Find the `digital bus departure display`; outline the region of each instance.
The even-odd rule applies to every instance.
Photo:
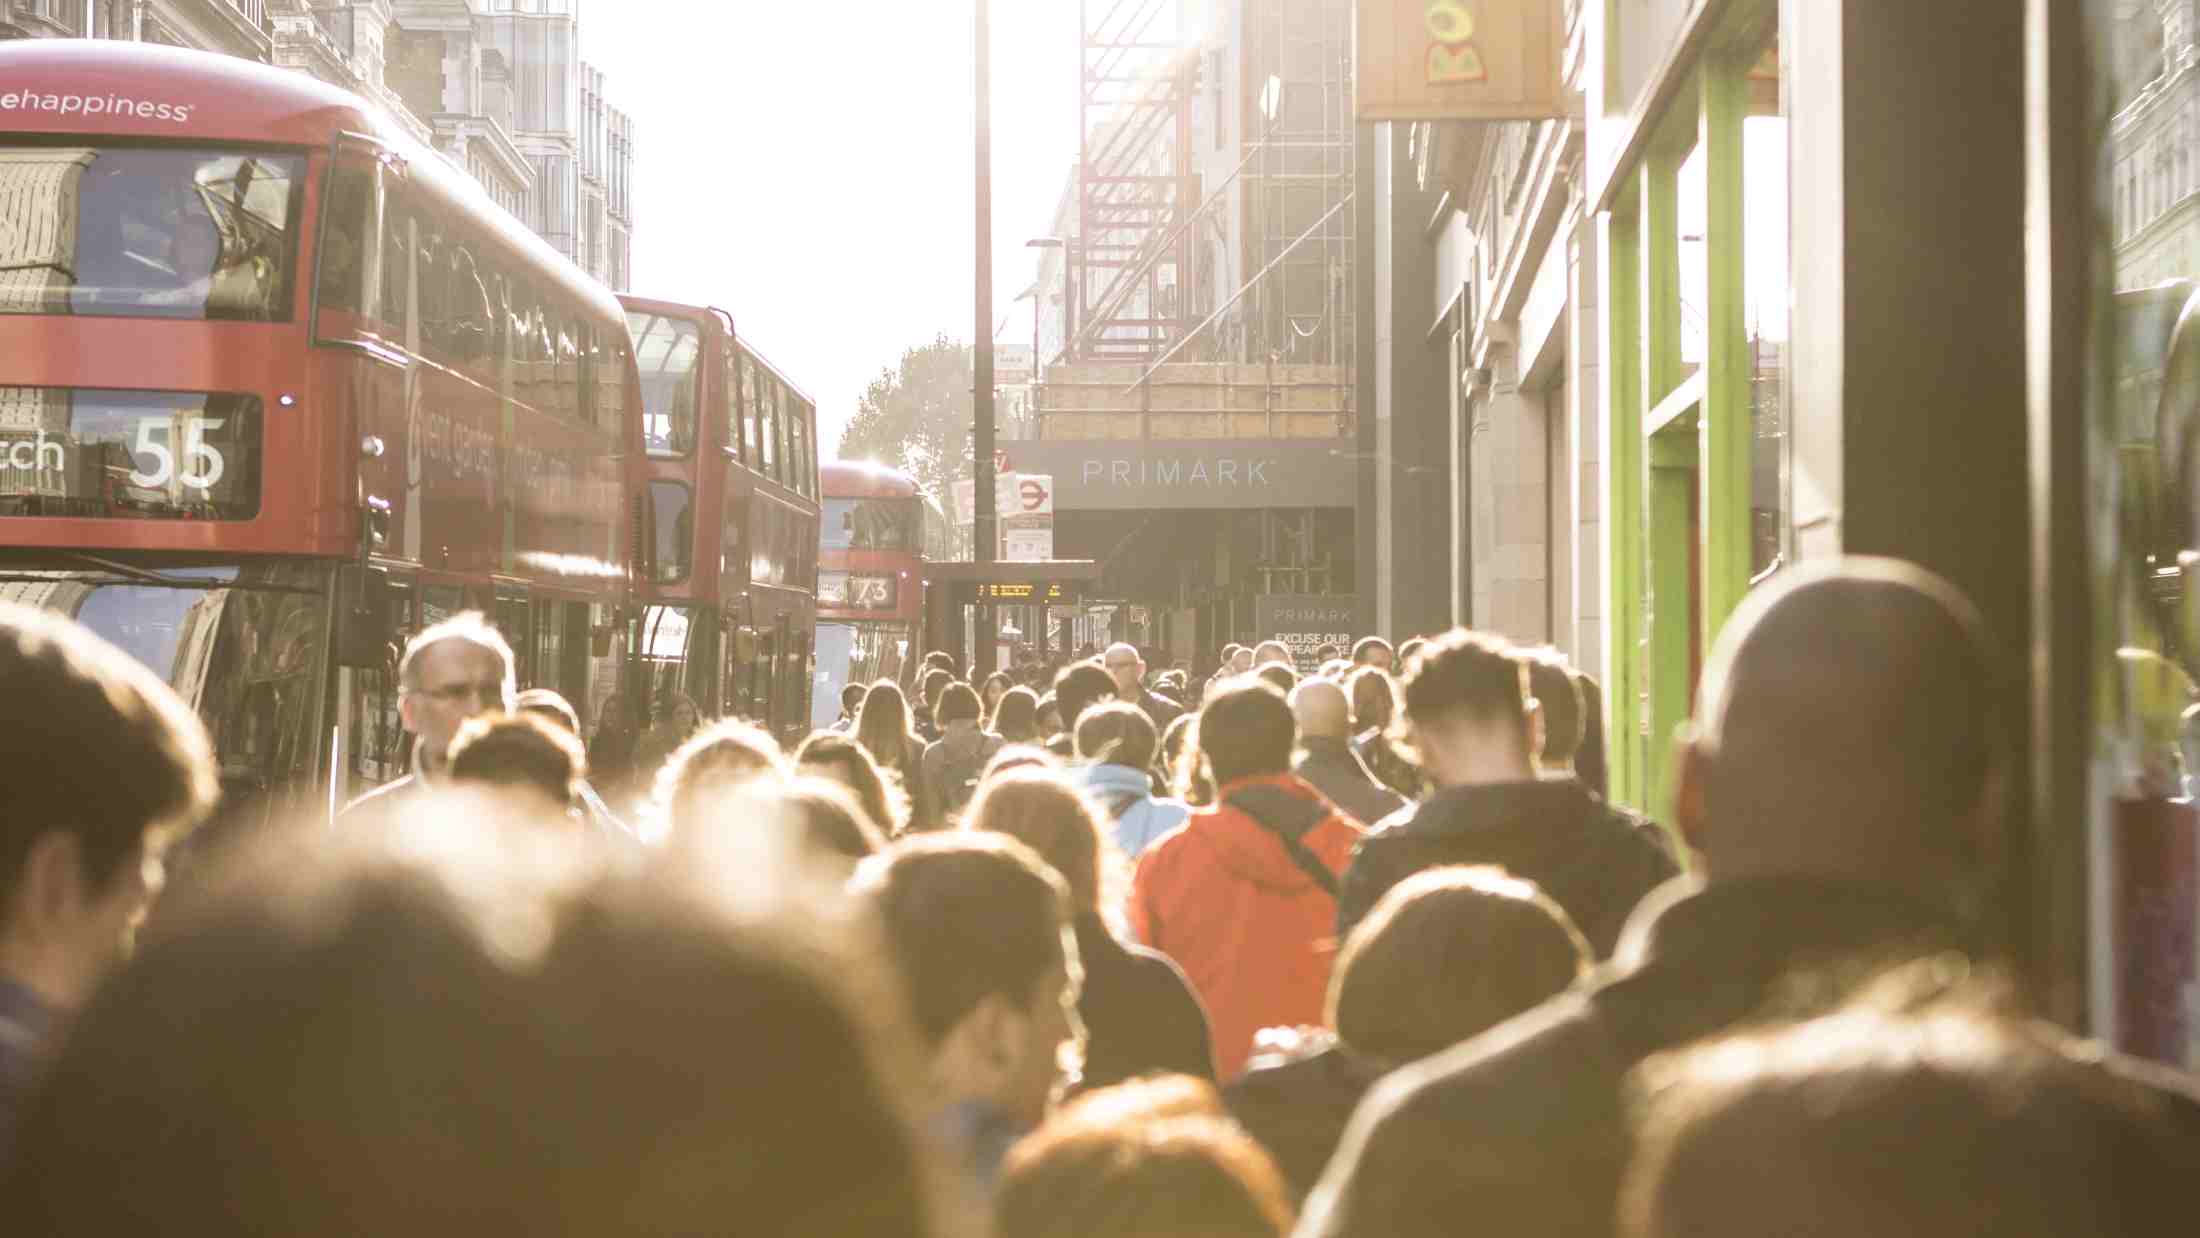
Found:
[[[50,387],[0,387],[0,516],[18,516],[235,521],[256,517],[260,508],[262,424],[261,402],[254,396]]]

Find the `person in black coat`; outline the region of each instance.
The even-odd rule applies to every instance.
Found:
[[[1629,915],[1647,893],[1680,872],[1659,830],[1645,820],[1608,805],[1570,776],[1544,776],[1539,767],[1543,713],[1529,693],[1527,660],[1495,638],[1459,630],[1429,642],[1413,662],[1405,688],[1404,715],[1423,768],[1439,789],[1362,839],[1341,884],[1337,932],[1342,939],[1392,885],[1415,872],[1440,864],[1493,864],[1534,882],[1560,903],[1601,958],[1609,956]]]
[[[1122,941],[1108,923],[1101,907],[1103,874],[1122,863],[1096,811],[1059,771],[1021,766],[995,774],[982,784],[965,817],[965,829],[997,831],[1022,841],[1061,873],[1072,895],[1075,933],[1083,972],[1078,1011],[1087,1033],[1080,1089],[1099,1088],[1151,1073],[1180,1073],[1213,1081],[1216,1074],[1206,1014],[1182,972],[1164,954]]]
[[[1332,977],[1325,1029],[1277,1029],[1256,1052],[1248,1071],[1223,1091],[1232,1114],[1274,1157],[1299,1200],[1303,1200],[1334,1153],[1356,1106],[1384,1072],[1454,1045],[1537,1005],[1578,980],[1591,964],[1588,946],[1557,904],[1531,884],[1489,868],[1446,867],[1423,872],[1392,888],[1344,946]]]
[[[1407,799],[1378,781],[1353,747],[1351,709],[1343,688],[1329,680],[1311,679],[1300,684],[1290,695],[1299,751],[1294,761],[1294,771],[1361,825],[1373,826],[1407,805]]]
[[[1789,569],[1737,609],[1707,666],[1697,728],[1680,747],[1676,799],[1678,825],[1702,858],[1702,880],[1670,883],[1637,911],[1611,969],[1525,1015],[1384,1079],[1361,1108],[1301,1220],[1299,1238],[1435,1238],[1469,1218],[1483,1231],[1600,1238],[1613,1232],[1620,1177],[1631,1156],[1625,1080],[1639,1062],[1762,1017],[1776,996],[1794,1016],[1803,998],[1835,1005],[1854,982],[1919,957],[1979,955],[1978,934],[1998,880],[2002,730],[1997,689],[2007,670],[1989,654],[1976,610],[1948,583],[1909,564],[1852,559]]]

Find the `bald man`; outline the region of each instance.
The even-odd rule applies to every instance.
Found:
[[[1759,1014],[1793,971],[1846,976],[1905,959],[1972,948],[2002,826],[1995,722],[2001,667],[1991,660],[1975,610],[1951,585],[1919,568],[1887,560],[1854,559],[1789,569],[1743,602],[1721,636],[1703,678],[1695,726],[1680,747],[1676,818],[1701,859],[1700,878],[1674,881],[1649,897],[1629,925],[1612,968],[1514,1021],[1389,1076],[1363,1106],[1300,1222],[1299,1237],[1450,1235],[1464,1216],[1485,1230],[1557,1235],[1610,1235],[1625,1149],[1622,1080],[1644,1057],[1715,1034]],[[1819,984],[1813,995],[1838,998],[1837,985]]]
[[[1270,639],[1257,644],[1253,654],[1253,669],[1272,664],[1295,669],[1296,661],[1289,647],[1280,640]]]
[[[1353,721],[1349,701],[1341,687],[1331,680],[1311,679],[1296,686],[1289,698],[1297,730],[1298,754],[1293,770],[1360,824],[1371,826],[1407,806],[1408,801],[1374,777],[1351,743]]]

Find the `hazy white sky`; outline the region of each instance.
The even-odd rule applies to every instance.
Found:
[[[587,0],[582,7],[582,54],[607,74],[606,95],[637,122],[635,293],[725,306],[741,332],[817,398],[823,445],[831,452],[866,383],[905,349],[943,332],[967,341],[974,332],[972,0]],[[1029,341],[1031,303],[1014,301],[1034,276],[1036,255],[1023,241],[1048,233],[1056,201],[1077,154],[1078,0],[993,0],[995,318],[1009,320],[1002,341]]]

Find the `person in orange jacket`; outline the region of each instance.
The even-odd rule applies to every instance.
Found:
[[[1217,803],[1193,814],[1185,825],[1153,843],[1141,857],[1133,885],[1129,919],[1140,941],[1171,956],[1183,969],[1209,1014],[1219,1078],[1228,1081],[1243,1069],[1260,1028],[1319,1023],[1334,955],[1333,929],[1338,881],[1362,829],[1289,768],[1296,737],[1293,716],[1283,694],[1265,682],[1244,679],[1217,695],[1201,713],[1196,740],[1218,789]]]

